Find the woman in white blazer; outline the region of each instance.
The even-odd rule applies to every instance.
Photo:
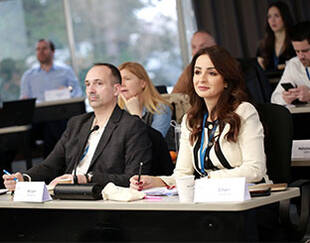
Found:
[[[253,105],[247,102],[247,95],[245,91],[245,85],[237,62],[224,48],[215,46],[199,51],[193,58],[191,63],[192,81],[189,86],[188,93],[190,97],[191,108],[183,119],[182,123],[179,155],[178,155],[176,167],[172,176],[164,176],[158,177],[146,176],[142,176],[139,183],[136,175],[130,179],[132,189],[145,189],[153,187],[169,185],[170,186],[175,185],[175,178],[195,174],[196,178],[207,176],[211,178],[245,177],[248,182],[261,182],[264,177],[267,181],[265,156],[264,149],[264,137],[263,128],[256,110]]]

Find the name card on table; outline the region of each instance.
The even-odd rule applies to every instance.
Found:
[[[293,140],[292,151],[292,158],[310,158],[310,140]]]
[[[245,177],[232,178],[214,179],[210,179],[206,178],[196,179],[195,183],[194,202],[226,202],[239,201],[243,201],[247,200],[251,198],[249,192],[246,182]]]
[[[48,201],[53,199],[51,197],[44,182],[17,182],[14,195],[14,201],[27,202],[43,202]]]
[[[64,88],[66,87],[59,89],[49,90],[45,91],[44,95],[45,97],[45,101],[51,101],[63,99],[69,99],[71,97],[69,88]]]

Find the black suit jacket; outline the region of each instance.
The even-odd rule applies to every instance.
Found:
[[[120,186],[128,186],[130,177],[138,173],[140,161],[144,163],[143,168],[143,174],[149,174],[151,169],[152,151],[152,145],[148,135],[146,125],[136,116],[132,116],[125,111],[121,109],[116,105],[99,142],[89,167],[88,172],[93,171],[93,176],[92,181],[106,186],[107,182],[112,182]],[[94,113],[89,113],[77,116],[69,120],[67,128],[51,153],[44,161],[26,172],[35,181],[41,180],[49,183],[52,179],[65,173],[72,173],[75,165],[80,159],[83,150],[87,141],[87,137],[94,119]]]

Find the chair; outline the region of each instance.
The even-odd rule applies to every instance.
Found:
[[[159,86],[155,86],[155,87],[160,94],[167,94],[168,93],[167,90],[167,86],[165,85],[157,85]]]
[[[291,154],[293,135],[293,125],[291,113],[284,107],[276,104],[260,104],[256,106],[265,131],[265,147],[267,172],[271,180],[275,183],[288,183],[289,186],[294,187],[299,187],[301,194],[299,198],[291,200],[285,200],[280,202],[279,209],[280,225],[288,234],[289,240],[297,241],[302,239],[305,234],[309,220],[310,180],[305,180],[291,181]],[[295,205],[297,209],[297,213],[293,214],[291,210],[293,205]],[[291,216],[298,218],[297,223],[292,221]]]
[[[147,131],[152,143],[152,160],[151,175],[159,176],[162,175],[170,175],[172,174],[174,169],[174,165],[172,162],[168,148],[167,144],[164,138],[160,132],[154,129],[150,126],[147,126]]]
[[[245,83],[249,94],[253,101],[257,103],[268,103],[270,102],[271,94],[272,93],[270,84],[264,73],[264,72],[257,62],[256,58],[249,58],[245,59],[238,59],[239,62],[242,70],[244,74]]]
[[[23,152],[26,163],[27,169],[30,169],[32,166],[31,143],[31,133],[32,127],[31,123],[33,116],[35,105],[35,99],[24,99],[22,100],[8,101],[3,103],[3,107],[0,111],[0,148],[1,153],[6,153],[12,151],[15,153],[19,150]]]
[[[171,94],[163,94],[162,97],[168,101],[171,105],[172,109],[172,115],[171,120],[175,120],[177,124],[180,124],[185,113],[189,110],[190,106],[189,100],[189,96],[185,94],[179,93],[173,93]],[[171,151],[176,151],[175,136],[175,128],[171,126],[170,127],[165,137],[166,143],[167,141],[168,149]]]

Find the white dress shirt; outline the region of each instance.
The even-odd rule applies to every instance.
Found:
[[[284,105],[287,103],[282,99],[282,94],[284,90],[282,86],[281,87],[281,83],[292,83],[293,86],[298,86],[305,85],[309,87],[310,89],[310,81],[307,75],[305,66],[301,63],[298,57],[293,57],[295,58],[290,59],[286,65],[284,72],[279,83],[278,84],[271,97],[271,102],[277,104]],[[308,66],[307,68],[309,73],[310,73],[310,69]]]
[[[105,127],[104,125],[97,130],[92,132],[89,137],[85,148],[84,149],[84,150],[89,146],[85,154],[79,164],[78,164],[76,173],[77,175],[82,174],[86,174],[90,165],[92,159],[99,142],[102,135],[104,131]],[[75,171],[71,172],[74,173],[74,172]]]

